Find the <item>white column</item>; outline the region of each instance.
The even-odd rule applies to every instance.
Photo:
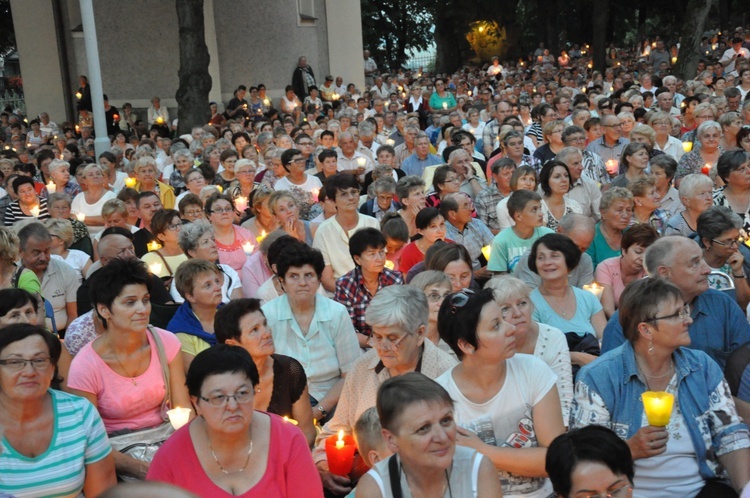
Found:
[[[326,20],[327,28],[330,74],[335,77],[342,76],[345,84],[352,82],[360,89],[364,89],[364,68],[360,2],[352,0],[326,0]],[[322,76],[317,79],[322,82]]]
[[[103,100],[103,92],[95,21],[92,0],[80,0],[81,19],[84,35],[84,39],[89,70],[87,77],[91,92],[94,122],[96,136],[95,141],[95,151],[96,157],[110,149],[110,142],[107,133]]]

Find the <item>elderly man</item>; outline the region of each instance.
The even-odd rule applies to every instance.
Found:
[[[365,81],[365,85],[369,87],[373,85],[373,80],[376,73],[378,69],[377,64],[370,56],[370,51],[365,49],[363,53],[364,65]]]
[[[414,153],[401,162],[401,169],[407,175],[415,175],[421,177],[426,167],[436,165],[443,164],[442,158],[429,152],[430,146],[429,137],[423,132],[417,132],[414,142]]]
[[[673,116],[679,116],[680,112],[678,108],[674,107],[674,98],[672,92],[666,87],[660,87],[655,93],[657,110],[659,110]]]
[[[389,88],[385,86],[382,77],[376,76],[374,79],[374,84],[370,88],[370,92],[373,97],[377,97],[383,100],[388,100],[390,93]]]
[[[403,114],[397,114],[391,111],[386,114],[385,126],[389,127],[389,114],[392,114],[392,119],[394,119],[393,125],[397,129],[387,138],[393,141],[392,146],[397,147],[404,143],[405,139],[404,135],[405,127],[407,124],[407,117]]]
[[[662,82],[665,87],[673,94],[674,105],[678,110],[685,96],[677,92],[677,83],[678,81],[676,77],[672,75],[670,75],[663,78]]]
[[[305,56],[301,56],[298,60],[298,64],[293,73],[292,81],[292,85],[295,93],[302,102],[309,94],[308,88],[312,86],[316,86],[315,78],[313,70],[307,63],[307,60]]]
[[[396,146],[395,147],[394,167],[400,168],[404,160],[413,155],[415,150],[415,145],[416,139],[420,131],[418,125],[414,124],[406,124],[402,131],[404,139],[404,142]]]
[[[448,164],[452,166],[454,170],[458,175],[461,183],[460,191],[468,194],[472,199],[488,185],[480,166],[476,163],[472,162],[472,158],[462,149],[456,149],[448,156]],[[431,176],[428,182],[432,182]]]
[[[474,206],[470,197],[462,192],[446,195],[440,206],[440,211],[446,222],[446,238],[465,246],[471,258],[475,278],[491,278],[492,274],[482,267],[479,259],[482,255],[482,248],[491,244],[494,236],[488,227],[481,220],[472,217]]]
[[[150,224],[154,214],[164,208],[158,195],[154,192],[146,191],[139,194],[136,200],[136,206],[138,210],[140,219],[140,229],[133,235],[133,243],[135,247],[136,256],[140,258],[144,255],[149,252],[147,245],[156,239],[150,231]]]
[[[512,104],[502,101],[490,107],[490,108],[493,113],[493,119],[486,124],[483,133],[483,148],[484,156],[489,158],[495,147],[498,133],[501,125],[506,117],[510,116],[512,112]]]
[[[75,271],[70,265],[59,259],[51,258],[50,249],[52,242],[52,237],[43,224],[38,222],[30,222],[17,233],[20,240],[20,264],[34,272],[41,283],[41,292],[45,299],[52,305],[56,330],[62,336],[68,324],[77,317],[76,298],[76,292],[80,284]],[[47,324],[51,330],[51,322]]]
[[[577,147],[571,146],[567,146],[557,154],[556,159],[562,162],[568,166],[570,177],[570,189],[566,197],[577,201],[581,206],[583,210],[582,214],[589,216],[599,221],[600,217],[599,206],[602,194],[596,182],[587,177],[582,175],[584,169],[583,162],[583,154]]]
[[[622,125],[619,118],[614,115],[604,115],[601,120],[602,126],[604,130],[602,137],[590,143],[586,148],[586,150],[596,154],[601,157],[605,164],[609,161],[615,161],[618,165],[623,150],[630,141],[622,137]]]
[[[515,162],[510,158],[505,157],[494,162],[491,166],[492,183],[480,192],[475,198],[475,206],[478,219],[483,221],[495,236],[500,230],[500,225],[498,221],[496,207],[501,200],[510,195],[511,191],[510,182],[512,175],[516,168]]]
[[[337,151],[338,159],[338,172],[353,175],[357,178],[360,183],[364,183],[365,174],[374,168],[374,163],[370,158],[357,150],[358,141],[351,132],[342,132],[339,136],[339,147]]]
[[[750,340],[750,327],[743,311],[731,297],[720,291],[709,289],[708,276],[711,270],[703,258],[701,247],[689,238],[674,235],[663,237],[648,248],[645,254],[644,263],[649,276],[668,280],[680,289],[686,303],[690,304],[692,323],[687,327],[691,340],[690,348],[703,350],[716,361],[723,371],[726,359],[732,351]],[[625,342],[619,318],[619,312],[615,312],[610,319],[604,331],[602,349],[602,353],[613,349]]]

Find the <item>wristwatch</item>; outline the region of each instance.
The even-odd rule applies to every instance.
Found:
[[[321,418],[325,418],[326,417],[328,413],[327,412],[322,406],[323,405],[320,404],[316,405],[316,409],[320,411],[322,415]]]

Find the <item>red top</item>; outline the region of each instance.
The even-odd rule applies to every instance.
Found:
[[[235,496],[264,498],[268,497],[323,498],[322,484],[304,436],[300,429],[290,423],[284,422],[278,415],[267,414],[271,419],[271,430],[266,472],[257,484],[241,495],[232,495],[215,484],[208,476],[200,463],[191,439],[189,430],[190,424],[186,425],[172,435],[157,452],[149,468],[147,480],[160,481],[175,485],[200,496],[218,498]],[[255,412],[259,415],[266,412]]]
[[[398,268],[405,276],[411,267],[424,260],[424,255],[417,246],[415,242],[411,242],[403,247],[400,257]]]

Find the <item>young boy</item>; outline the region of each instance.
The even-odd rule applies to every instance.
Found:
[[[517,190],[510,195],[507,205],[509,214],[515,220],[515,226],[509,227],[503,230],[492,240],[490,258],[487,268],[491,271],[497,273],[511,273],[524,252],[531,247],[535,240],[548,233],[553,233],[553,230],[543,226],[543,213],[541,207],[541,197],[536,192],[524,190]]]

